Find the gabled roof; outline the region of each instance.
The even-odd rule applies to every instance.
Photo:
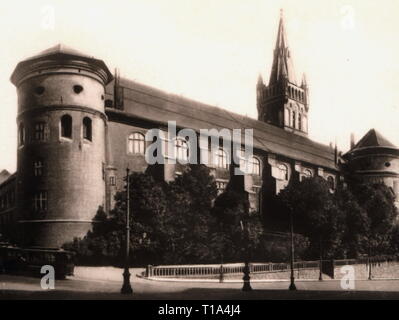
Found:
[[[334,158],[334,150],[328,146],[323,145],[306,138],[269,124],[216,107],[197,102],[180,96],[168,93],[133,81],[121,78],[120,86],[124,88],[124,111],[107,107],[106,111],[112,121],[116,117],[130,117],[140,119],[152,123],[160,123],[165,124],[169,121],[176,121],[178,128],[191,128],[197,131],[201,129],[242,129],[253,129],[254,143],[254,148],[284,156],[293,159],[306,162],[323,167],[335,170],[337,169]],[[106,88],[107,98],[112,99],[114,93],[112,81]]]
[[[374,129],[370,129],[366,134],[352,149],[352,150],[369,147],[380,147],[397,148],[396,146],[384,137],[377,131]]]

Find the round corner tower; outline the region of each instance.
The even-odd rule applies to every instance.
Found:
[[[399,206],[399,149],[375,130],[371,129],[355,146],[354,141],[351,142],[351,148],[343,157],[346,162],[346,170],[350,177],[361,181],[375,183],[383,183],[392,189],[396,197],[396,205]]]
[[[112,80],[112,76],[104,62],[65,47],[58,45],[19,63],[11,76],[11,81],[17,87],[18,103],[17,200],[18,221],[21,227],[21,242],[24,246],[50,248],[57,248],[76,237],[83,237],[91,227],[93,218],[99,207],[104,204],[105,190],[104,172],[105,154],[105,129],[107,120],[104,111],[104,87]]]

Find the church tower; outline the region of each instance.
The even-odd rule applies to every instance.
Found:
[[[281,11],[272,67],[268,85],[265,84],[261,76],[259,76],[257,86],[257,98],[258,120],[263,121],[303,136],[307,136],[308,132],[308,111],[309,107],[308,98],[308,85],[304,74],[300,84],[296,80],[292,59],[287,40],[284,23],[283,15]]]

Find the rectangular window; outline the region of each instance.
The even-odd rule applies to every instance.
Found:
[[[116,180],[114,176],[110,176],[110,184],[111,186],[115,186],[116,184]]]
[[[45,123],[43,122],[39,122],[35,124],[34,129],[34,140],[39,141],[43,141],[45,138]]]
[[[38,211],[46,211],[47,209],[47,191],[38,191],[34,196],[34,201],[33,205],[35,210]]]
[[[38,177],[43,175],[43,162],[40,160],[38,160],[34,162],[34,174],[37,178]]]

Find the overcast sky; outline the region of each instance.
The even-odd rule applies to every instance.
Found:
[[[0,1],[0,41],[3,45],[0,51],[0,98],[2,109],[0,120],[0,169],[16,170],[16,123],[17,99],[15,89],[8,79],[19,61],[58,43],[62,43],[104,60],[110,69],[119,68],[122,76],[177,94],[256,118],[255,86],[259,72],[268,81],[277,31],[280,7],[284,10],[288,39],[298,80],[305,71],[310,88],[309,135],[312,139],[326,144],[337,139],[339,148],[345,152],[348,148],[350,133],[354,131],[357,141],[371,128],[375,128],[394,143],[399,146],[399,62],[399,46],[398,31],[399,1],[395,0],[301,0],[136,0],[90,1],[86,0],[30,1]]]

